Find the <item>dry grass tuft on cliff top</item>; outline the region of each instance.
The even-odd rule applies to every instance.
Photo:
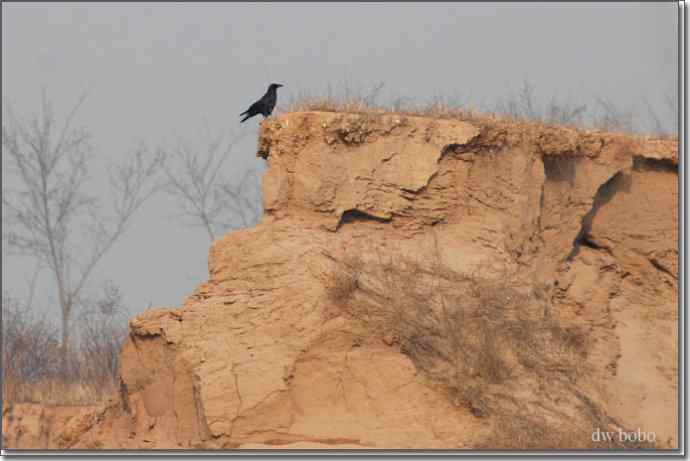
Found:
[[[303,95],[292,101],[285,109],[285,112],[303,112],[308,111],[329,112],[350,113],[374,116],[394,113],[403,115],[467,121],[495,120],[502,118],[495,114],[485,114],[457,106],[441,99],[427,104],[416,105],[409,102],[397,102],[387,106],[375,104],[370,98],[356,96],[344,98],[340,98],[329,96],[317,96]]]
[[[345,82],[336,90],[330,86],[323,95],[302,90],[283,107],[283,112],[321,111],[377,115],[392,113],[404,115],[478,122],[499,120],[526,121],[542,124],[615,132],[646,134],[662,138],[677,138],[677,124],[664,124],[657,113],[648,103],[637,112],[645,112],[653,123],[649,126],[643,126],[639,114],[631,108],[621,109],[606,97],[594,97],[587,104],[553,96],[543,104],[538,100],[534,85],[528,81],[524,81],[518,91],[497,98],[493,104],[482,104],[478,109],[466,98],[437,96],[426,102],[420,103],[405,97],[390,98],[386,103],[380,103],[384,83],[377,83],[368,89]],[[675,117],[677,107],[670,98],[666,104],[667,111]]]

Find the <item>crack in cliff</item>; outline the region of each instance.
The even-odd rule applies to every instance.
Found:
[[[540,240],[542,247],[544,243],[543,231],[544,229],[543,223],[544,219],[545,201],[546,179],[542,180],[540,189],[539,206],[539,212],[537,218],[536,228],[533,235]]]
[[[372,396],[366,383],[366,382],[356,375],[353,370],[350,361],[350,352],[346,352],[344,359],[344,363],[345,369],[349,375],[353,378],[353,380],[361,386],[366,396],[369,401],[375,401],[374,397]],[[345,394],[343,388],[343,395]]]
[[[677,174],[678,172],[678,165],[673,159],[667,158],[658,159],[656,158],[646,157],[642,155],[637,155],[633,157],[633,169],[636,171],[652,171],[669,172]]]
[[[228,434],[230,441],[232,441],[235,425],[240,416],[240,413],[242,409],[243,403],[242,397],[240,393],[238,380],[238,376],[235,370],[237,364],[233,364],[230,370],[233,376],[234,380],[235,390],[238,401],[238,404],[235,416],[232,419],[229,434]]]
[[[580,230],[573,242],[571,251],[565,260],[572,261],[578,254],[581,246],[584,246],[600,250],[608,250],[608,248],[599,244],[592,239],[591,232],[593,221],[599,209],[606,204],[621,190],[629,190],[631,178],[624,170],[620,170],[599,187],[596,193],[590,210],[582,218]]]
[[[465,143],[461,144],[454,143],[446,146],[442,149],[441,155],[442,157],[448,154],[481,153],[479,154],[496,152],[500,150],[508,144],[507,135],[507,130],[493,127],[481,126],[478,133]]]
[[[127,416],[131,415],[131,406],[129,400],[129,395],[127,385],[121,377],[119,377],[119,392],[122,409]]]
[[[382,223],[388,223],[392,221],[392,217],[385,218],[376,216],[355,208],[343,212],[337,225],[336,226],[336,233],[344,224],[349,224],[354,222],[371,221]]]
[[[653,257],[648,258],[648,259],[652,266],[661,272],[665,273],[672,277],[673,279],[677,280],[677,275],[672,273],[670,269],[666,267],[659,261],[655,258]]]
[[[198,432],[199,437],[202,442],[208,440],[211,436],[211,432],[208,426],[208,422],[206,417],[206,413],[202,399],[200,388],[200,379],[198,375],[193,376],[192,392],[193,396],[192,396],[195,408],[197,418]]]

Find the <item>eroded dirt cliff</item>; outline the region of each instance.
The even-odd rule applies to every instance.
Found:
[[[263,180],[265,214],[258,227],[232,232],[212,244],[209,256],[209,278],[178,308],[152,309],[130,321],[131,333],[122,353],[121,390],[107,406],[43,439],[54,448],[363,448],[592,447],[591,431],[640,430],[655,433],[657,448],[677,446],[678,196],[676,141],[489,119],[452,120],[393,114],[354,114],[307,112],[282,115],[262,123],[258,152],[269,164]],[[412,265],[422,274],[444,267],[443,283],[478,278],[511,286],[504,298],[530,314],[519,325],[549,325],[543,348],[550,366],[531,363],[506,345],[496,362],[501,368],[494,377],[457,375],[457,389],[425,372],[412,352],[412,338],[402,339],[392,323],[366,322],[373,305],[384,314],[391,299],[379,274],[400,274]],[[336,274],[356,261],[358,269],[350,289],[338,292]],[[456,391],[468,382],[487,383],[481,400]],[[550,339],[557,332],[568,340],[560,356]],[[423,352],[424,339],[416,338],[416,347]]]

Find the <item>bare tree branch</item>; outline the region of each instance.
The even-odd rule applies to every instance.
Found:
[[[642,100],[645,105],[647,109],[648,114],[651,119],[653,123],[653,132],[657,134],[665,134],[666,130],[664,129],[664,125],[653,106],[649,100],[647,96],[643,96]]]
[[[66,358],[70,335],[70,323],[83,291],[95,267],[123,234],[134,213],[156,192],[155,178],[162,163],[161,156],[152,156],[143,146],[135,150],[128,160],[111,168],[111,184],[113,188],[113,216],[107,217],[101,214],[98,200],[86,194],[83,189],[88,180],[89,162],[94,153],[90,133],[85,128],[73,128],[74,119],[86,98],[85,92],[68,114],[60,131],[56,131],[56,119],[49,99],[43,91],[40,113],[27,120],[20,120],[11,107],[7,107],[8,121],[2,130],[3,158],[17,185],[3,187],[2,205],[9,229],[4,235],[9,250],[32,257],[39,267],[46,267],[51,273],[57,289],[62,323],[62,354]]]
[[[223,168],[232,150],[241,139],[242,135],[231,135],[227,141],[223,134],[212,136],[208,127],[201,148],[179,137],[176,143],[170,150],[167,156],[171,161],[166,164],[165,171],[167,178],[167,193],[177,200],[178,216],[189,219],[189,225],[203,227],[212,242],[216,235],[236,226],[235,222],[238,218],[243,226],[251,225],[252,221],[249,216],[255,213],[260,204],[260,194],[256,199],[256,194],[252,194],[250,199],[242,193],[250,188],[244,185],[247,178],[257,179],[246,172],[241,182],[239,191],[229,185],[223,174]]]
[[[600,111],[594,117],[594,125],[604,130],[617,131],[633,131],[634,125],[632,111],[625,111],[618,109],[612,101],[608,98],[599,96],[594,98],[595,101]]]

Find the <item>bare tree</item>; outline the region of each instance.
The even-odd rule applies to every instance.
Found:
[[[515,119],[536,119],[541,118],[537,112],[535,90],[535,85],[525,78],[517,95],[511,91],[509,96],[500,98],[495,104],[493,110],[497,112],[503,113]]]
[[[549,101],[548,105],[542,119],[546,121],[566,125],[583,126],[584,122],[584,117],[587,110],[587,105],[583,104],[575,105],[566,100],[560,100],[554,96]]]
[[[677,90],[673,89],[668,89],[670,90],[665,91],[663,97],[663,103],[666,114],[666,117],[669,122],[669,129],[666,131],[670,134],[678,136],[678,99]]]
[[[106,385],[116,381],[119,362],[119,355],[122,344],[127,335],[127,310],[124,305],[123,294],[120,288],[111,281],[106,281],[102,286],[102,291],[93,297],[84,299],[79,318],[80,353],[79,361],[82,366],[80,371],[84,381],[100,385]]]
[[[632,110],[624,110],[620,109],[607,97],[598,96],[594,98],[598,110],[593,115],[593,120],[594,126],[604,130],[615,131],[624,131],[633,132],[635,128],[634,117]]]
[[[647,113],[652,123],[652,127],[651,131],[658,135],[667,134],[663,123],[657,112],[647,96],[643,96],[642,99],[643,102],[646,107]]]
[[[224,200],[228,209],[232,211],[231,217],[237,217],[240,221],[241,227],[250,227],[256,225],[262,213],[262,205],[260,179],[257,171],[253,170],[247,170],[243,174],[239,181],[235,185],[231,182],[224,182],[220,184],[217,192],[218,200]]]
[[[63,360],[67,359],[71,329],[70,323],[80,303],[80,297],[96,266],[124,233],[134,214],[156,190],[155,177],[162,160],[159,156],[151,156],[144,146],[137,147],[122,163],[109,167],[110,182],[113,192],[113,213],[109,217],[102,213],[99,200],[86,194],[84,188],[88,181],[89,164],[94,152],[90,133],[86,128],[74,128],[74,118],[87,97],[84,93],[59,127],[50,102],[43,91],[41,112],[27,119],[21,119],[7,106],[8,117],[2,131],[3,165],[15,178],[13,186],[3,186],[2,202],[7,224],[4,237],[11,252],[28,256],[50,272],[56,286],[61,317],[61,353]]]
[[[242,136],[230,135],[227,140],[224,134],[212,136],[207,128],[203,148],[179,137],[177,143],[165,154],[168,159],[165,170],[168,179],[166,191],[177,201],[180,217],[188,219],[189,225],[203,227],[211,241],[220,233],[233,228],[252,226],[261,214],[261,199],[258,183],[258,174],[252,170],[247,171],[235,185],[223,173],[223,168],[233,148],[240,140]]]
[[[2,310],[3,392],[4,398],[9,400],[14,398],[20,384],[26,382],[35,382],[56,371],[58,363],[57,357],[58,343],[54,329],[44,316],[38,316],[28,305],[13,297],[6,291],[2,292]]]
[[[3,396],[8,401],[39,401],[65,404],[95,401],[109,392],[117,382],[121,346],[127,335],[126,310],[122,303],[122,294],[117,286],[106,282],[102,292],[94,297],[83,296],[80,303],[87,308],[78,310],[79,314],[72,322],[72,336],[68,360],[63,359],[57,330],[47,314],[4,292],[2,298],[2,355]]]

